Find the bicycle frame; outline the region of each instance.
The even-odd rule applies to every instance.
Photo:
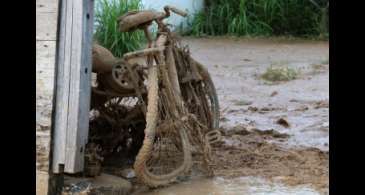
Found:
[[[148,30],[148,26],[144,26],[144,32],[148,42],[147,48],[142,50],[127,53],[122,57],[127,61],[133,58],[142,57],[147,57],[147,62],[148,66],[152,66],[152,58],[154,58],[158,66],[160,66],[162,74],[166,74],[165,77],[168,78],[174,93],[173,95],[175,100],[178,105],[182,105],[181,91],[177,73],[175,61],[172,50],[172,45],[169,39],[171,35],[167,25],[162,22],[162,20],[170,16],[170,10],[182,16],[186,16],[188,14],[173,7],[167,6],[164,9],[166,13],[165,14],[161,14],[159,18],[155,20],[158,25],[158,35],[155,41],[153,41],[150,31]]]

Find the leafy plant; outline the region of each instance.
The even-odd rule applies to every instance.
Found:
[[[129,51],[132,51],[140,48],[145,39],[142,31],[128,32],[119,32],[118,28],[117,19],[120,16],[131,10],[140,10],[142,7],[140,0],[102,0],[96,1],[95,10],[95,27],[94,40],[99,44],[108,49],[117,57],[122,57],[123,54]]]
[[[234,35],[238,36],[245,35],[283,35],[306,36],[328,36],[328,0],[241,0],[206,0],[206,6],[204,10],[196,14],[190,21],[191,30],[189,35]]]

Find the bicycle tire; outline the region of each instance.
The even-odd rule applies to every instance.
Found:
[[[211,125],[212,129],[218,129],[219,127],[219,121],[220,113],[219,108],[220,110],[218,98],[215,86],[208,71],[202,64],[190,57],[191,61],[195,64],[199,72],[203,79],[203,81],[204,85],[209,89],[207,90],[209,93],[205,95],[208,95],[211,103],[213,119],[211,122],[212,123]]]
[[[177,168],[171,172],[167,174],[157,175],[148,170],[146,163],[150,159],[155,140],[156,131],[159,112],[158,100],[159,98],[158,76],[158,72],[157,67],[153,66],[150,70],[148,74],[148,89],[147,107],[146,120],[145,137],[142,146],[137,154],[136,159],[134,165],[134,169],[137,177],[140,182],[150,187],[156,187],[166,185],[172,182],[176,181],[178,175],[190,169],[192,161],[192,157],[191,153],[190,146],[187,134],[184,128],[178,130],[181,139],[183,148],[183,161],[181,165]]]

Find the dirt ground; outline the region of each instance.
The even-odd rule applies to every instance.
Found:
[[[266,178],[270,180],[278,180],[292,186],[304,184],[309,184],[321,194],[328,194],[329,122],[329,87],[328,42],[316,41],[265,39],[207,38],[202,39],[186,38],[185,42],[189,44],[193,57],[208,67],[216,86],[220,104],[221,118],[221,127],[224,134],[222,143],[215,145],[215,175],[225,177],[254,176]],[[259,77],[271,66],[284,66],[292,68],[298,71],[298,79],[284,82],[268,82]]]

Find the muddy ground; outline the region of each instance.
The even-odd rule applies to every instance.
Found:
[[[195,161],[195,165],[187,177],[181,182],[168,187],[150,190],[133,182],[133,194],[254,194],[328,194],[329,124],[329,87],[328,42],[279,39],[244,39],[221,37],[223,38],[183,38],[184,42],[190,45],[191,54],[197,60],[206,66],[211,74],[216,87],[220,104],[222,141],[213,145],[213,162],[214,178],[205,177],[199,160]],[[261,76],[269,66],[288,67],[297,71],[297,78],[289,81],[272,82],[264,80]]]
[[[192,56],[207,67],[213,78],[218,93],[221,110],[221,127],[228,129],[237,125],[249,125],[261,130],[273,129],[290,135],[289,140],[280,145],[292,147],[315,147],[328,152],[329,118],[329,110],[328,106],[329,94],[329,87],[328,42],[314,41],[267,39],[251,39],[217,38],[197,39],[187,38],[185,42],[190,45]],[[271,66],[285,66],[290,67],[298,71],[298,78],[291,81],[274,83],[263,80],[259,77]],[[281,118],[286,119],[290,125],[289,129],[275,122]]]
[[[294,40],[264,39],[207,38],[203,39],[188,38],[184,40],[190,45],[192,56],[207,66],[212,76],[217,89],[221,110],[221,126],[224,133],[223,142],[215,146],[214,152],[216,157],[215,175],[227,177],[252,176],[273,180],[277,180],[291,186],[308,184],[321,194],[328,194],[329,122],[329,81],[328,42]],[[264,81],[260,76],[271,66],[283,66],[295,69],[298,73],[297,78],[291,81],[277,82]]]
[[[198,161],[188,181],[165,188],[151,191],[136,190],[135,194],[258,194],[328,194],[329,124],[329,87],[328,42],[278,39],[197,38],[184,38],[184,42],[190,45],[191,53],[194,58],[206,66],[211,74],[219,97],[221,117],[222,142],[215,144],[213,153],[215,158],[213,168],[215,177],[207,179],[201,176]],[[293,80],[280,82],[272,82],[264,80],[260,77],[270,66],[279,67],[290,67],[298,72],[297,78]]]

